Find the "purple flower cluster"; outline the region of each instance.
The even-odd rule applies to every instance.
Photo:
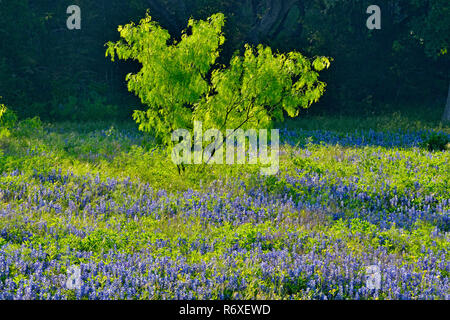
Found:
[[[72,291],[66,289],[64,284],[68,276],[61,272],[67,269],[68,263],[56,259],[49,261],[41,249],[29,248],[30,252],[26,255],[19,250],[8,253],[0,250],[0,280],[0,299],[67,299],[71,298],[108,299],[217,299],[244,298],[247,292],[256,292],[260,297],[298,299],[369,299],[377,296],[386,299],[449,299],[449,283],[447,277],[442,277],[442,271],[450,272],[450,265],[443,252],[437,254],[429,253],[415,263],[406,263],[387,253],[384,249],[370,250],[361,257],[341,247],[338,242],[326,244],[334,250],[319,254],[320,244],[307,254],[302,254],[300,242],[293,240],[282,250],[264,251],[259,247],[249,250],[240,247],[231,249],[222,256],[218,257],[227,267],[219,267],[211,262],[188,263],[182,256],[175,260],[165,257],[155,257],[149,252],[130,254],[112,252],[102,255],[100,260],[95,261],[89,253],[75,252],[74,257],[89,261],[80,263],[82,286]],[[364,273],[364,266],[375,262],[381,266],[382,285],[378,291],[366,287]],[[20,277],[14,276],[20,272]]]
[[[155,191],[147,184],[136,181],[74,175],[70,172],[53,171],[33,174],[34,183],[18,172],[2,175],[1,189],[2,197],[8,205],[1,206],[0,217],[20,220],[14,227],[5,223],[0,231],[4,243],[0,247],[0,299],[219,299],[256,297],[299,299],[370,299],[376,297],[387,299],[447,299],[449,290],[448,273],[450,268],[447,250],[425,250],[419,258],[410,262],[391,252],[383,246],[367,246],[359,251],[353,250],[339,238],[334,238],[314,228],[307,234],[295,231],[283,232],[291,224],[306,224],[315,221],[301,221],[301,212],[321,212],[317,223],[324,223],[338,218],[353,219],[358,218],[373,223],[382,231],[394,224],[403,228],[414,228],[414,222],[427,221],[437,226],[436,235],[442,236],[448,228],[449,198],[439,198],[432,194],[423,194],[419,187],[412,193],[400,193],[387,182],[379,188],[362,191],[357,178],[336,180],[316,173],[299,172],[297,176],[281,175],[277,178],[284,183],[278,192],[269,192],[262,177],[252,186],[238,180],[222,184],[219,180],[207,191],[189,191],[171,194],[163,190]],[[252,234],[243,239],[216,238],[213,242],[207,237],[148,240],[146,249],[131,253],[113,246],[106,253],[96,254],[94,247],[69,247],[51,255],[47,250],[33,244],[33,235],[45,233],[58,247],[67,236],[86,241],[98,231],[95,226],[80,227],[72,223],[72,217],[90,217],[96,221],[108,221],[114,217],[127,221],[145,217],[154,219],[175,218],[186,222],[196,219],[205,225],[220,227],[229,224],[236,229],[243,225],[257,226],[269,222],[278,229],[273,232]],[[382,275],[382,287],[378,290],[369,289],[366,285],[364,267],[372,264],[379,265]],[[74,290],[66,289],[67,269],[72,263],[81,266],[82,282],[81,288]],[[46,213],[50,213],[64,218],[65,224],[55,225],[35,217]],[[187,256],[196,251],[202,259],[191,262]],[[109,228],[120,235],[122,226],[117,224]]]
[[[368,130],[356,130],[353,132],[341,133],[332,131],[320,130],[306,130],[302,129],[290,130],[285,128],[280,131],[280,135],[286,144],[305,146],[309,142],[316,144],[336,145],[356,147],[371,146],[377,146],[389,148],[398,147],[409,148],[414,147],[418,147],[429,137],[434,133],[430,130],[416,131],[376,131],[372,129]],[[450,134],[447,135],[450,141]]]
[[[282,130],[283,142],[298,146],[282,148],[282,152],[292,152],[294,167],[283,168],[275,177],[256,176],[215,181],[200,189],[174,192],[155,188],[137,179],[117,179],[106,175],[79,175],[73,172],[38,168],[33,171],[17,170],[0,174],[0,299],[340,299],[449,299],[449,232],[450,197],[445,156],[421,150],[395,150],[420,146],[430,132],[357,132],[345,134],[324,131]],[[109,140],[106,144],[79,156],[86,161],[110,160],[115,156],[107,152],[114,142],[126,145],[141,144],[145,138],[132,130],[110,130],[87,133],[79,141],[65,140],[67,150],[79,148],[84,140]],[[367,267],[375,265],[380,272],[381,287],[373,289],[367,282]],[[342,156],[340,146],[326,154],[318,144],[353,146],[352,151]],[[80,269],[80,286],[72,287],[67,284],[74,266]],[[38,147],[28,150],[27,159],[46,155]],[[49,134],[65,134],[63,128],[46,128]],[[426,157],[426,163],[418,165],[414,156]],[[377,145],[383,148],[364,148]]]

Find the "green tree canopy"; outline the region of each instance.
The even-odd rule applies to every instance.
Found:
[[[326,57],[320,57],[311,62],[299,53],[294,51],[287,54],[274,54],[270,47],[258,46],[256,50],[247,44],[244,56],[236,54],[232,59],[229,67],[214,70],[212,74],[211,87],[208,94],[195,111],[195,118],[203,120],[206,126],[223,129],[228,128],[260,128],[270,127],[273,120],[283,121],[285,111],[289,117],[297,117],[300,109],[309,107],[313,102],[317,102],[324,92],[325,84],[318,80],[319,76],[317,72],[329,67],[330,63]]]
[[[148,106],[147,111],[136,110],[133,117],[140,124],[139,129],[146,131],[154,130],[166,143],[170,141],[169,133],[174,129],[191,127],[192,113],[195,105],[208,90],[207,74],[219,55],[219,47],[225,40],[222,34],[222,29],[225,22],[224,14],[213,15],[206,21],[189,20],[188,27],[184,32],[180,41],[173,40],[169,43],[171,39],[168,31],[162,28],[147,14],[146,18],[142,19],[138,25],[132,23],[118,27],[122,39],[115,43],[109,42],[107,52],[113,61],[116,54],[119,59],[136,59],[142,64],[142,68],[137,74],[128,74],[126,78],[129,90],[137,94],[143,103]]]
[[[148,107],[146,111],[136,110],[133,116],[142,131],[155,131],[164,143],[171,144],[170,133],[174,130],[182,128],[193,128],[193,120],[202,120],[206,128],[233,129],[244,127],[260,128],[269,127],[274,119],[283,120],[283,111],[292,117],[297,116],[300,108],[307,108],[321,97],[326,84],[318,80],[318,72],[329,67],[330,63],[326,57],[317,57],[312,62],[296,51],[285,54],[274,54],[270,48],[259,45],[256,49],[246,44],[244,56],[235,54],[228,67],[214,64],[219,56],[219,49],[225,40],[222,31],[225,21],[224,14],[218,13],[203,21],[189,20],[188,27],[183,33],[180,41],[173,40],[168,31],[164,29],[148,15],[137,24],[132,23],[119,27],[121,41],[107,43],[106,55],[113,60],[117,57],[124,60],[133,59],[139,61],[142,67],[138,74],[127,74],[128,88],[139,96],[142,102]]]

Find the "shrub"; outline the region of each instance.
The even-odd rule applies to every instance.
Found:
[[[6,111],[7,110],[5,105],[1,104],[0,105],[0,119],[1,119],[3,115]]]
[[[52,102],[52,108],[51,117],[59,120],[82,121],[90,120],[94,119],[99,120],[113,120],[118,118],[118,106],[111,104],[109,104],[106,97],[94,90],[90,90],[85,96],[70,95],[63,100],[55,99]]]
[[[4,114],[5,114],[7,110],[5,105],[1,104],[0,105],[0,123],[2,120],[2,118]],[[7,135],[7,131],[5,130],[8,130],[2,127],[4,126],[1,126],[0,129],[0,138],[5,135]]]
[[[19,122],[17,128],[15,135],[20,137],[24,136],[28,137],[32,137],[42,136],[44,127],[43,124],[38,116],[32,118],[28,118]]]
[[[443,151],[447,149],[450,142],[450,141],[447,134],[441,133],[432,132],[430,136],[423,137],[422,147],[425,148],[430,151]]]
[[[9,136],[10,133],[9,130],[16,122],[17,118],[14,112],[8,109],[4,104],[0,104],[0,138],[4,136]]]

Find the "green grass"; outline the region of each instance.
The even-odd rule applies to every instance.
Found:
[[[433,196],[436,203],[450,198],[450,151],[430,152],[424,148],[366,146],[362,147],[318,144],[309,144],[302,148],[283,145],[280,162],[280,175],[262,178],[258,176],[259,167],[248,165],[189,166],[182,175],[172,163],[165,148],[157,145],[151,136],[137,131],[134,123],[68,123],[44,124],[29,120],[10,130],[10,135],[0,138],[0,176],[0,210],[11,208],[19,211],[0,217],[0,228],[7,235],[0,237],[0,249],[11,257],[19,252],[25,260],[33,261],[32,250],[39,248],[46,253],[46,260],[62,262],[61,270],[46,270],[47,274],[65,274],[67,264],[114,263],[108,252],[121,252],[127,254],[147,254],[152,257],[166,257],[172,261],[185,261],[190,265],[206,263],[212,267],[205,276],[212,277],[212,269],[228,277],[237,274],[248,283],[247,289],[234,291],[225,286],[216,288],[215,297],[280,299],[285,298],[304,299],[317,297],[318,292],[335,297],[339,288],[323,280],[313,291],[306,291],[310,278],[283,283],[262,278],[261,263],[251,253],[256,245],[260,245],[264,254],[287,251],[288,255],[303,254],[309,259],[312,252],[325,262],[331,254],[333,264],[342,265],[346,263],[340,252],[350,253],[362,263],[365,255],[377,255],[384,250],[397,268],[415,266],[430,254],[437,256],[444,252],[443,259],[448,260],[449,237],[445,227],[438,232],[433,221],[419,221],[407,227],[381,228],[379,224],[366,221],[364,216],[352,217],[355,211],[362,213],[374,206],[381,192],[396,190],[396,197],[406,197],[411,204],[426,210],[428,196]],[[250,190],[262,190],[267,197],[292,197],[293,202],[318,203],[325,205],[324,209],[287,209],[279,219],[265,219],[238,224],[228,222],[216,223],[203,219],[199,211],[187,216],[181,215],[199,199],[201,194],[217,192],[219,197],[245,200]],[[435,123],[424,126],[394,115],[369,119],[333,118],[309,118],[287,123],[288,127],[306,130],[327,130],[346,133],[358,129],[382,131],[413,130],[431,130],[449,132],[448,128]],[[145,196],[153,195],[159,190],[166,190],[168,194],[164,209],[155,210],[159,215],[127,216],[116,211],[121,206],[130,207]],[[289,177],[299,181],[316,177],[327,186],[338,187],[341,182],[354,185],[364,198],[350,197],[334,201],[329,199],[332,189],[313,190],[321,185],[293,184]],[[59,199],[42,199],[60,204],[61,210],[33,210],[31,205],[19,210],[24,203],[34,204],[37,190],[53,189],[62,187],[68,195]],[[94,216],[85,213],[75,199],[79,189],[90,199],[89,205],[94,208],[105,203],[114,203],[116,209]],[[111,178],[132,180],[133,187],[121,185],[110,192],[96,186],[85,175],[105,181]],[[73,173],[68,183],[41,181],[39,177],[46,177],[59,170]],[[30,278],[16,266],[11,269],[10,277],[19,283]],[[198,191],[199,195],[189,200],[182,198],[182,192],[190,189]],[[204,252],[191,246],[200,244],[214,244],[214,251]],[[241,249],[230,263],[225,261],[234,245]],[[174,292],[159,291],[153,298],[174,298]],[[93,280],[101,291],[108,279],[99,276]],[[288,277],[281,262],[273,276]],[[393,204],[382,209],[393,215],[399,207]],[[440,279],[448,277],[448,270],[444,268],[438,270]],[[70,233],[72,229],[86,231],[86,237]],[[421,194],[416,198],[408,198],[412,189]],[[89,258],[77,256],[74,252],[91,253]],[[413,269],[424,276],[428,273],[418,266]],[[165,240],[169,245],[159,247],[154,244]],[[334,219],[332,213],[342,213],[342,219]],[[260,210],[252,203],[245,210]],[[379,298],[388,298],[390,293],[384,291]],[[63,289],[69,298],[76,293]],[[180,274],[178,282],[189,282]],[[7,175],[17,169],[21,175]],[[426,288],[433,285],[424,281],[421,285]],[[413,295],[421,293],[409,288]],[[145,184],[149,185],[153,191],[147,191]],[[317,272],[325,272],[326,265]],[[213,209],[215,201],[208,204]],[[12,190],[11,194],[1,191]],[[450,209],[449,204],[442,211]]]

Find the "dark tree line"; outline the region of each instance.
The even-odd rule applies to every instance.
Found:
[[[227,40],[223,49],[224,64],[236,50],[242,50],[244,43],[256,44],[262,43],[282,52],[296,49],[308,56],[325,55],[334,58],[332,66],[323,77],[328,86],[324,99],[309,112],[363,115],[413,105],[442,105],[435,112],[442,115],[449,85],[449,67],[450,5],[447,0],[378,0],[382,15],[382,30],[370,30],[366,28],[367,8],[374,1],[356,0],[124,0],[76,0],[64,1],[42,0],[1,0],[0,5],[0,95],[3,101],[23,117],[38,115],[45,119],[70,119],[75,120],[112,118],[126,119],[134,109],[140,108],[139,101],[127,92],[124,81],[125,75],[140,66],[110,62],[105,56],[105,42],[118,40],[117,26],[141,19],[148,8],[153,18],[174,35],[180,35],[190,17],[201,19],[220,11],[226,15],[227,21],[225,32]],[[68,30],[66,26],[67,7],[73,3],[81,7],[82,30]],[[450,118],[450,95],[446,115]]]

